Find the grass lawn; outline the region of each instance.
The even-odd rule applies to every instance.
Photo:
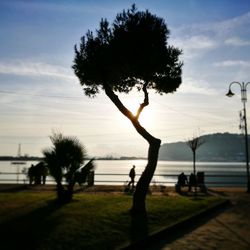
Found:
[[[113,249],[125,242],[130,241],[137,237],[136,234],[140,234],[146,231],[150,233],[158,229],[174,223],[199,211],[218,202],[222,198],[209,196],[194,200],[190,197],[178,196],[164,196],[152,195],[147,197],[147,221],[138,222],[132,219],[129,213],[129,209],[131,205],[132,197],[127,195],[119,194],[91,194],[81,193],[75,194],[72,202],[63,206],[59,206],[55,201],[55,193],[46,191],[40,192],[23,191],[25,192],[0,193],[0,232],[1,238],[0,245],[2,250],[9,249],[51,249],[55,250],[60,249]]]

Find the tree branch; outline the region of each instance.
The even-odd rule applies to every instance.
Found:
[[[204,139],[201,137],[196,137],[194,136],[193,138],[187,141],[186,140],[186,144],[190,147],[193,152],[195,152],[197,148],[198,148],[203,144],[205,143]]]
[[[119,98],[108,85],[105,85],[104,88],[106,94],[119,110],[124,115],[130,120],[137,131],[142,137],[150,143],[155,142],[160,143],[160,140],[154,137],[143,128],[140,124],[136,116],[133,115],[131,111],[126,108],[120,100]],[[146,85],[144,87],[146,90]],[[145,98],[146,99],[147,99],[146,95]],[[147,90],[146,93],[147,95]],[[145,106],[147,106],[146,104]]]
[[[138,120],[141,113],[144,108],[145,107],[149,105],[149,101],[147,89],[148,82],[146,82],[143,86],[142,91],[143,89],[144,95],[144,99],[143,103],[140,104],[140,107],[139,107],[135,116],[136,119]]]
[[[123,103],[121,102],[119,98],[108,85],[105,85],[104,88],[106,94],[111,100],[120,111],[123,115],[125,115],[128,119],[133,120],[135,119],[135,117],[131,111],[125,107]]]

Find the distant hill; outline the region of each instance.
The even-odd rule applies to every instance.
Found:
[[[243,135],[226,133],[217,133],[215,134],[205,135],[201,137],[205,140],[205,143],[198,148],[196,152],[197,161],[232,161],[234,162],[245,161],[245,143]],[[192,160],[192,152],[190,148],[186,144],[186,142],[177,142],[175,143],[167,143],[162,145],[160,149],[159,156],[159,160],[182,161],[188,161]],[[248,137],[249,147],[250,145],[250,137]]]

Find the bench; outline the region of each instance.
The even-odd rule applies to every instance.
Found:
[[[176,185],[175,183],[175,190],[177,193],[181,193],[181,188],[184,187],[189,187],[189,185],[188,184],[182,185],[181,185],[177,183]]]
[[[195,187],[199,187],[200,191],[200,192],[207,193],[207,188],[204,182],[204,172],[197,172],[196,178],[195,178],[196,180],[190,187],[190,183],[181,185],[177,183],[176,185],[175,183],[175,191],[179,193],[181,193],[181,188],[184,187],[188,187],[190,188]]]

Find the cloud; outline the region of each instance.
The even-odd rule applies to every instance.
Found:
[[[202,34],[206,35],[210,37],[222,37],[227,36],[233,33],[241,32],[243,28],[244,33],[248,32],[249,31],[250,19],[250,12],[245,13],[245,14],[229,19],[218,22],[200,23],[199,24],[185,25],[180,28],[178,32],[181,34],[181,33],[194,35],[197,34]]]
[[[233,18],[218,22],[216,22],[189,24],[182,25],[181,27],[175,29],[172,34],[173,36],[173,42],[182,48],[186,50],[199,51],[206,49],[212,49],[218,47],[222,44],[232,45],[237,46],[245,46],[250,45],[250,41],[245,40],[240,37],[250,35],[249,29],[250,21],[250,11],[244,14]]]
[[[224,60],[226,61],[215,62],[214,65],[216,67],[230,67],[235,66],[246,67],[250,67],[250,61],[238,60]]]
[[[216,91],[210,87],[210,86],[206,81],[202,80],[195,80],[194,78],[190,77],[186,77],[185,79],[184,77],[183,83],[180,88],[180,92],[187,94],[193,94],[210,95],[215,95],[216,93]]]
[[[248,12],[242,15],[220,22],[216,22],[212,24],[210,28],[218,34],[229,34],[232,32],[236,32],[243,28],[244,27],[245,27],[244,32],[247,31],[250,24],[250,12]],[[209,27],[206,28],[209,29]]]
[[[0,74],[6,74],[24,76],[39,76],[37,77],[46,76],[58,78],[68,79],[70,80],[75,79],[73,72],[69,67],[69,69],[58,65],[54,65],[46,63],[38,62],[34,62],[24,61],[14,60],[16,61],[8,62],[0,62]]]
[[[242,39],[238,37],[232,37],[227,39],[226,38],[225,43],[226,45],[239,46],[248,46],[250,45],[250,41],[247,41]]]
[[[221,75],[224,71],[224,76],[225,78],[238,79],[236,80],[240,79],[240,81],[249,81],[250,62],[249,60],[223,60],[225,61],[220,61],[213,63],[213,66],[219,69]]]
[[[195,35],[193,36],[187,36],[181,39],[173,39],[171,40],[171,44],[174,44],[181,48],[182,48],[185,50],[201,50],[214,48],[217,46],[216,42],[209,37],[208,36],[200,35]]]
[[[210,49],[216,47],[216,42],[210,38],[206,36],[200,35],[198,36],[193,36],[186,39],[184,39],[183,44],[187,49],[196,50]]]
[[[211,50],[211,49],[215,49],[218,45],[216,41],[213,39],[207,36],[200,34],[202,35],[185,36],[187,37],[181,38],[170,39],[170,43],[182,49],[184,53],[183,54],[183,60],[186,61],[186,60],[202,56],[205,53]]]

